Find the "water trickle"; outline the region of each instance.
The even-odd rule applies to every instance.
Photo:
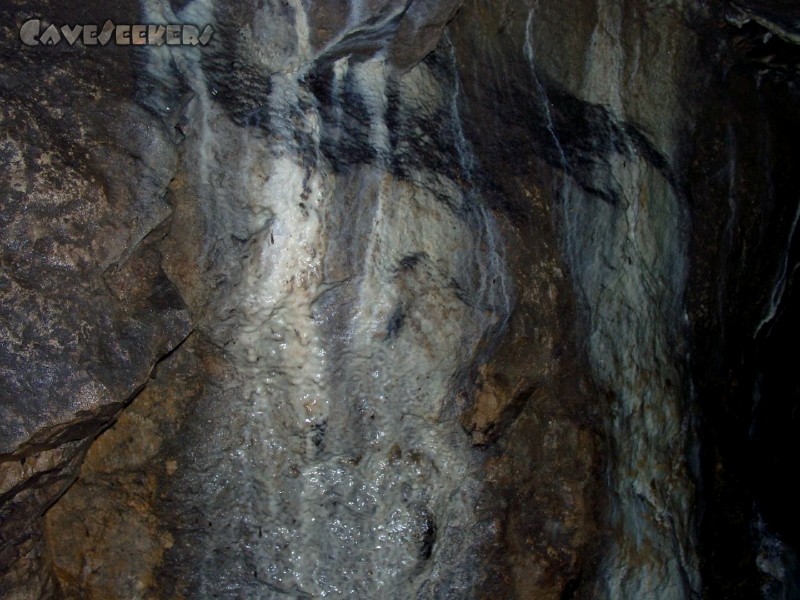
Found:
[[[492,315],[503,315],[500,327],[504,326],[507,319],[511,312],[513,303],[508,275],[505,268],[506,261],[504,244],[501,239],[497,224],[487,208],[476,187],[476,163],[474,151],[465,134],[459,107],[459,102],[462,94],[459,70],[454,45],[446,32],[443,39],[448,46],[453,80],[450,98],[450,115],[458,160],[463,179],[467,186],[467,206],[477,218],[473,217],[473,228],[480,232],[481,237],[475,248],[484,256],[476,256],[475,260],[480,266],[480,281],[478,294],[482,304],[490,308]]]
[[[452,92],[450,96],[450,117],[452,126],[454,133],[454,141],[459,165],[467,180],[472,184],[474,175],[474,154],[467,140],[464,132],[458,105],[461,94],[461,86],[455,48],[447,34],[445,34],[445,40],[448,45],[453,79]]]
[[[537,0],[528,12],[525,27],[525,39],[523,47],[523,54],[529,67],[539,101],[542,107],[546,128],[557,152],[562,174],[561,178],[554,179],[553,184],[554,192],[560,200],[561,214],[564,234],[563,239],[565,254],[568,261],[574,260],[579,250],[577,246],[579,242],[571,232],[577,231],[579,227],[579,215],[582,208],[583,197],[573,179],[568,159],[556,131],[548,94],[538,75],[533,42],[533,27],[535,16],[539,9],[539,5]]]
[[[757,337],[763,328],[772,322],[776,316],[784,295],[787,285],[797,269],[800,265],[795,265],[790,269],[789,261],[793,242],[798,223],[800,220],[800,202],[799,202],[789,231],[788,238],[783,250],[779,266],[767,308],[766,313],[756,328],[753,337]]]
[[[523,51],[526,60],[530,68],[531,73],[542,107],[545,119],[545,123],[548,131],[558,152],[561,166],[565,175],[569,173],[569,164],[564,150],[556,133],[548,96],[546,91],[537,73],[533,43],[532,39],[533,35],[532,29],[535,14],[538,9],[538,2],[529,10],[525,28],[525,40]]]

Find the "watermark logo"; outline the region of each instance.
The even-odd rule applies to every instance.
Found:
[[[22,24],[19,33],[22,43],[28,46],[54,46],[64,42],[72,46],[79,43],[85,46],[104,46],[112,42],[116,45],[155,46],[167,45],[172,46],[204,46],[209,43],[214,32],[210,24],[201,29],[193,25],[183,24],[149,25],[141,24],[115,24],[109,19],[101,27],[95,24],[55,26],[55,24],[47,24],[38,19],[31,19]]]

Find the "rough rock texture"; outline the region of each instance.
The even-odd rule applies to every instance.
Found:
[[[255,6],[250,21],[271,20],[287,37],[280,54],[268,55],[245,76],[230,76],[225,67],[232,57],[257,57],[259,48],[245,31],[228,47],[216,47],[169,66],[154,56],[147,68],[160,79],[167,68],[190,80],[195,96],[187,108],[188,129],[183,162],[172,189],[177,219],[197,226],[172,232],[164,244],[168,266],[201,261],[204,269],[166,268],[192,306],[198,330],[215,346],[229,376],[211,381],[187,425],[175,478],[163,486],[172,506],[184,507],[173,516],[174,547],[165,554],[162,594],[202,597],[216,594],[389,597],[466,596],[483,574],[478,560],[494,526],[490,516],[474,509],[482,492],[481,451],[473,448],[457,417],[456,392],[468,387],[470,373],[506,323],[512,301],[496,225],[468,171],[469,152],[455,102],[458,87],[448,55],[431,57],[409,71],[397,68],[382,53],[397,26],[397,6],[378,7],[367,30],[355,17],[322,50],[311,45],[303,6]],[[221,8],[209,14],[226,32],[239,19]],[[263,91],[255,106],[241,101]]]
[[[565,20],[561,4],[541,1],[466,5],[452,29],[459,53],[478,156],[493,166],[491,183],[506,192],[516,211],[529,214],[523,181],[538,180],[546,198],[547,224],[560,230],[550,246],[574,287],[583,341],[576,349],[585,352],[601,404],[593,408],[602,416],[591,418],[589,397],[576,401],[574,413],[582,410],[607,437],[607,477],[613,492],[608,498],[609,537],[595,584],[581,579],[582,570],[595,570],[589,555],[574,563],[551,593],[553,597],[576,587],[593,597],[688,597],[700,588],[694,533],[693,489],[687,459],[692,442],[685,409],[685,325],[682,308],[687,249],[685,199],[677,171],[680,140],[692,114],[682,103],[684,69],[694,50],[693,33],[686,24],[690,17],[680,5],[648,6],[637,3],[585,2],[570,6],[579,18]],[[586,457],[586,448],[567,443],[568,452]],[[580,421],[574,416],[562,424],[578,430]],[[552,410],[542,403],[538,408],[549,418]],[[569,482],[569,476],[560,474],[555,481]],[[551,273],[544,281],[559,281]]]
[[[175,543],[166,522],[161,522],[154,509],[164,498],[158,494],[158,480],[173,477],[177,469],[175,440],[178,436],[189,405],[201,393],[203,382],[201,372],[213,365],[203,364],[196,356],[197,339],[189,338],[182,347],[159,364],[156,372],[145,389],[115,423],[98,438],[87,453],[78,482],[46,515],[46,535],[53,572],[60,583],[62,597],[102,599],[158,596],[162,585],[156,578],[165,553]]]
[[[2,255],[1,560],[3,597],[125,598],[292,597],[435,598],[797,598],[799,569],[796,501],[786,483],[796,455],[798,391],[787,346],[797,328],[797,241],[798,76],[800,16],[792,1],[745,0],[718,5],[692,0],[321,1],[149,1],[111,9],[88,5],[89,20],[212,23],[216,34],[207,48],[18,49],[13,25],[4,38]],[[70,22],[70,11],[43,6],[1,10],[6,24],[41,15]]]
[[[153,242],[162,236],[171,212],[163,197],[177,157],[162,125],[136,104],[130,57],[111,50],[100,57],[78,50],[18,49],[17,19],[43,10],[57,20],[70,12],[42,5],[17,12],[6,4],[0,13],[4,26],[0,154],[3,162],[0,210],[0,448],[0,594],[5,598],[32,598],[52,589],[52,583],[37,561],[42,556],[40,516],[74,479],[88,445],[145,383],[154,363],[188,334],[189,324],[183,302],[160,267],[160,255]]]

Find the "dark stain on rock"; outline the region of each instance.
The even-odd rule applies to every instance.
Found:
[[[420,527],[419,557],[421,561],[426,561],[431,558],[437,537],[437,525],[434,517],[427,509],[423,509],[420,515],[420,519],[419,523]]]
[[[404,308],[402,304],[397,305],[389,319],[386,329],[386,340],[392,339],[392,338],[397,336],[403,326],[406,316]]]

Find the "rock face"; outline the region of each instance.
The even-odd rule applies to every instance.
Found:
[[[686,25],[688,8],[677,5],[658,7],[599,2],[577,3],[578,26],[563,17],[563,7],[544,1],[531,5],[510,2],[465,8],[463,33],[454,25],[463,54],[483,57],[464,69],[466,96],[473,100],[475,139],[481,140],[479,153],[504,166],[494,179],[518,207],[527,203],[514,180],[536,180],[536,170],[544,170],[549,219],[558,225],[553,254],[560,255],[571,280],[583,322],[580,333],[590,373],[604,404],[599,418],[609,439],[606,484],[613,490],[605,506],[610,536],[593,587],[582,588],[592,597],[625,598],[687,598],[701,589],[694,531],[694,493],[687,461],[692,439],[685,407],[686,327],[682,305],[688,249],[686,205],[675,163],[688,114],[680,102],[685,65],[693,52],[694,36]],[[501,74],[493,87],[484,85],[496,75]],[[652,21],[661,24],[657,29],[644,26]],[[503,30],[502,37],[484,33]],[[510,133],[501,123],[513,122]],[[500,95],[501,79],[507,87]]]
[[[174,517],[173,540],[160,576],[166,596],[206,597],[232,590],[237,595],[396,597],[469,594],[480,572],[478,559],[492,523],[474,509],[482,490],[481,459],[458,422],[457,392],[468,387],[470,374],[505,326],[513,302],[498,229],[479,188],[471,181],[471,150],[463,136],[453,64],[437,56],[404,73],[385,43],[403,29],[403,8],[387,3],[362,24],[357,9],[321,49],[308,36],[309,16],[298,2],[235,13],[229,26],[247,23],[229,47],[188,56],[182,64],[149,63],[151,76],[163,80],[165,67],[190,77],[196,100],[191,103],[184,159],[173,189],[176,218],[199,226],[171,233],[165,244],[167,264],[205,263],[205,269],[167,270],[192,307],[198,330],[213,344],[229,378],[211,381],[187,421],[175,474],[163,489],[170,502],[185,507]],[[228,61],[259,57],[249,23],[265,21],[289,35],[284,52],[265,56],[245,78],[227,76]],[[254,108],[240,101],[259,92],[265,94]],[[229,17],[223,8],[202,18],[218,21]]]
[[[20,51],[16,28],[29,14],[4,5],[2,104],[0,235],[0,463],[0,594],[5,598],[33,598],[52,593],[53,582],[42,567],[41,515],[75,478],[89,443],[145,384],[153,364],[189,334],[190,326],[184,303],[162,269],[157,243],[172,213],[164,198],[177,156],[162,124],[136,104],[131,60],[115,50],[96,57],[89,51],[37,48]],[[39,7],[53,19],[68,18],[71,11],[49,6]]]
[[[715,75],[705,111],[699,117],[697,148],[690,170],[693,230],[692,243],[695,268],[689,279],[688,306],[692,321],[693,373],[698,410],[702,412],[702,469],[705,492],[700,534],[707,558],[704,580],[709,597],[797,598],[797,551],[800,535],[793,509],[797,500],[782,474],[789,457],[797,455],[797,384],[787,363],[786,342],[797,326],[797,294],[793,277],[797,262],[798,201],[795,168],[798,147],[797,86],[797,9],[779,2],[740,3],[727,15],[727,36],[714,50],[730,68]]]
[[[33,16],[71,25],[73,11],[51,6],[0,9],[10,35],[4,36],[2,217],[0,487],[0,593],[9,598],[713,598],[797,598],[799,533],[786,480],[797,432],[797,388],[784,348],[796,324],[796,156],[800,17],[792,3],[612,0],[387,1],[154,1],[85,7],[84,21],[211,24],[215,33],[208,47],[20,47],[15,27]]]

